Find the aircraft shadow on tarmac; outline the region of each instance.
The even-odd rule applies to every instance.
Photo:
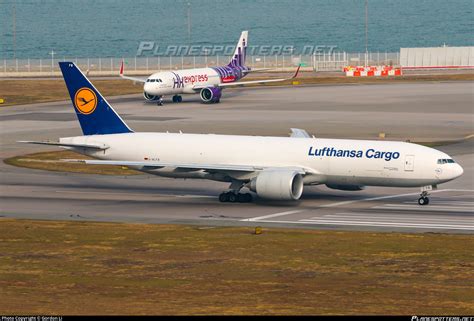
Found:
[[[226,99],[232,99],[230,98],[240,97],[245,95],[245,93],[235,90],[237,91],[229,91],[224,93],[221,102],[218,104],[204,104],[199,97],[199,95],[182,95],[184,101],[175,104],[172,100],[172,96],[167,97],[163,98],[164,106],[174,105],[178,106],[182,105],[197,104],[204,106],[218,106],[225,103]],[[157,105],[157,101],[144,100],[142,96],[142,98],[127,98],[127,101],[133,102],[138,100],[136,99],[143,99],[143,105]],[[160,107],[162,106],[157,106]]]

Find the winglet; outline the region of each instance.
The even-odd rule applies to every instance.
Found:
[[[122,59],[121,65],[120,67],[119,76],[124,79],[131,80],[135,82],[139,82],[144,83],[146,82],[146,79],[145,79],[134,77],[125,76],[124,73],[124,59]]]
[[[120,70],[120,76],[123,76],[124,66],[124,60],[122,59]]]
[[[297,69],[295,73],[291,78],[292,79],[296,78],[300,70],[301,64],[299,64]]]

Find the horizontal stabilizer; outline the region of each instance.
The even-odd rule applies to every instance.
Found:
[[[306,130],[295,128],[291,128],[291,132],[290,137],[295,138],[311,138],[311,137],[307,132]]]
[[[274,68],[251,68],[253,69],[245,70],[242,72],[246,74],[250,73],[261,72],[267,71],[274,70],[275,70]]]
[[[66,143],[47,141],[17,141],[20,143],[27,143],[31,144],[48,145],[62,147],[84,148],[96,149],[101,150],[105,150],[109,148],[110,147],[104,144],[82,144]]]

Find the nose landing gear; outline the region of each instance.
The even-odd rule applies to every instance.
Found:
[[[427,205],[429,204],[429,200],[428,195],[429,195],[429,191],[432,191],[433,189],[437,189],[437,185],[427,185],[429,186],[424,186],[421,188],[421,192],[420,197],[418,200],[418,204],[421,205]]]
[[[429,203],[429,198],[427,197],[428,193],[427,191],[423,191],[421,194],[419,199],[418,200],[418,204],[421,205],[428,205]]]
[[[157,106],[163,106],[163,99],[161,95],[157,100]]]

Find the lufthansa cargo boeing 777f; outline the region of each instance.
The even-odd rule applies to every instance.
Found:
[[[64,147],[92,157],[97,160],[85,160],[85,164],[102,164],[126,166],[155,175],[176,178],[192,178],[207,179],[230,183],[230,187],[218,197],[221,202],[248,202],[252,200],[252,193],[239,193],[243,187],[255,192],[258,197],[273,200],[297,200],[301,197],[304,185],[324,184],[331,188],[345,190],[359,190],[366,186],[409,187],[421,187],[422,192],[418,201],[420,205],[428,204],[427,194],[430,189],[462,175],[463,169],[448,154],[424,146],[403,142],[336,139],[322,139],[311,137],[304,130],[294,129],[291,137],[266,137],[205,134],[143,133],[133,132],[73,62],[59,62],[77,116],[84,136],[60,138],[59,142],[28,142]]]

